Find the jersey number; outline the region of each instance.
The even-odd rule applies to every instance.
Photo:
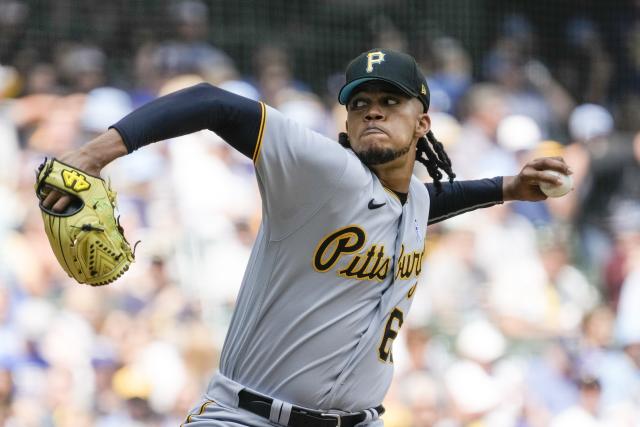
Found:
[[[393,341],[397,336],[399,330],[403,323],[403,312],[397,308],[394,308],[390,315],[385,327],[384,334],[378,350],[380,360],[387,362],[393,363],[392,347]]]

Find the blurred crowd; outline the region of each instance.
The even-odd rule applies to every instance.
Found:
[[[604,35],[593,21],[578,15],[567,22],[565,61],[551,65],[538,56],[539,32],[522,14],[507,17],[478,65],[460,42],[446,34],[429,41],[428,54],[417,55],[432,91],[432,129],[449,154],[459,180],[516,174],[530,158],[561,155],[573,170],[574,190],[565,197],[538,203],[515,202],[469,213],[430,227],[426,260],[412,309],[394,345],[396,376],[385,404],[386,427],[539,427],[640,426],[640,126],[633,113],[634,85],[614,85],[611,77],[627,71],[631,82],[640,72],[637,37],[640,31],[638,12],[627,17],[619,42],[629,50],[621,63],[605,48]],[[163,94],[203,81],[269,104],[316,131],[335,138],[343,128],[346,112],[333,93],[315,93],[295,75],[287,50],[277,46],[257,50],[253,75],[239,73],[233,58],[208,40],[207,4],[188,0],[173,5],[174,37],[143,44],[131,56],[134,72],[126,86],[115,84],[109,73],[112,60],[99,44],[62,40],[52,62],[39,62],[25,52],[13,63],[0,63],[0,337],[0,425],[11,427],[178,426],[199,398],[215,368],[260,218],[261,205],[252,163],[207,130],[149,146],[106,167],[103,174],[117,191],[122,223],[129,241],[141,240],[134,265],[122,279],[108,287],[90,288],[74,283],[57,264],[44,232],[33,188],[34,171],[44,156],[56,156],[83,144],[141,104]],[[0,0],[0,34],[6,42],[30,16],[26,2]],[[371,42],[377,46],[412,51],[400,31],[391,27]],[[417,164],[415,173],[427,182],[428,174]]]

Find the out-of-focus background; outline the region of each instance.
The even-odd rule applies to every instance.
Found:
[[[460,180],[517,173],[527,158],[562,155],[574,171],[575,189],[568,196],[539,203],[512,203],[470,213],[429,228],[428,254],[413,308],[393,348],[397,375],[385,402],[387,427],[436,427],[640,426],[640,5],[640,1],[560,0],[314,0],[171,1],[167,0],[0,0],[0,424],[12,427],[177,426],[197,401],[216,365],[241,278],[260,219],[260,203],[251,163],[208,131],[149,146],[108,166],[104,172],[118,191],[123,224],[130,241],[142,240],[134,266],[117,284],[95,289],[74,284],[57,264],[46,240],[33,190],[34,170],[42,160],[79,146],[135,108],[161,95],[203,80],[251,98],[262,100],[311,128],[334,138],[342,128],[346,111],[335,102],[348,59],[374,46],[403,50],[417,57],[431,87],[433,131],[444,143]],[[415,173],[428,180],[426,172],[417,164]]]

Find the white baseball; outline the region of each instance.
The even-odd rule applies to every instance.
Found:
[[[563,196],[569,192],[573,187],[573,180],[571,175],[565,175],[559,172],[552,170],[544,170],[543,172],[547,174],[553,175],[561,179],[561,183],[558,185],[550,184],[546,182],[541,182],[539,186],[542,192],[549,197],[559,197]]]

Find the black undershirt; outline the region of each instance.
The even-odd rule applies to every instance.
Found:
[[[261,120],[261,108],[258,102],[240,96],[206,83],[202,83],[156,99],[134,111],[112,126],[121,134],[129,153],[151,143],[184,135],[206,129],[213,131],[246,156],[252,158]]]
[[[184,135],[205,129],[210,129],[247,157],[252,158],[256,143],[262,117],[262,109],[258,102],[239,96],[206,83],[202,83],[156,99],[134,111],[112,126],[121,135],[129,153],[151,143]],[[468,181],[442,182],[442,192],[436,192],[434,185],[430,183],[425,184],[430,196],[429,224],[436,223],[461,213],[502,203],[502,177]],[[407,199],[407,193],[396,193],[404,205]]]
[[[402,205],[404,205],[406,202],[408,197],[408,193],[398,192],[394,190],[392,190],[398,197]]]
[[[454,216],[480,208],[487,207],[503,203],[503,177],[485,178],[487,179],[447,182],[442,182],[442,191],[438,192],[432,183],[425,183],[430,196],[430,208],[428,224],[433,224],[445,220]]]

